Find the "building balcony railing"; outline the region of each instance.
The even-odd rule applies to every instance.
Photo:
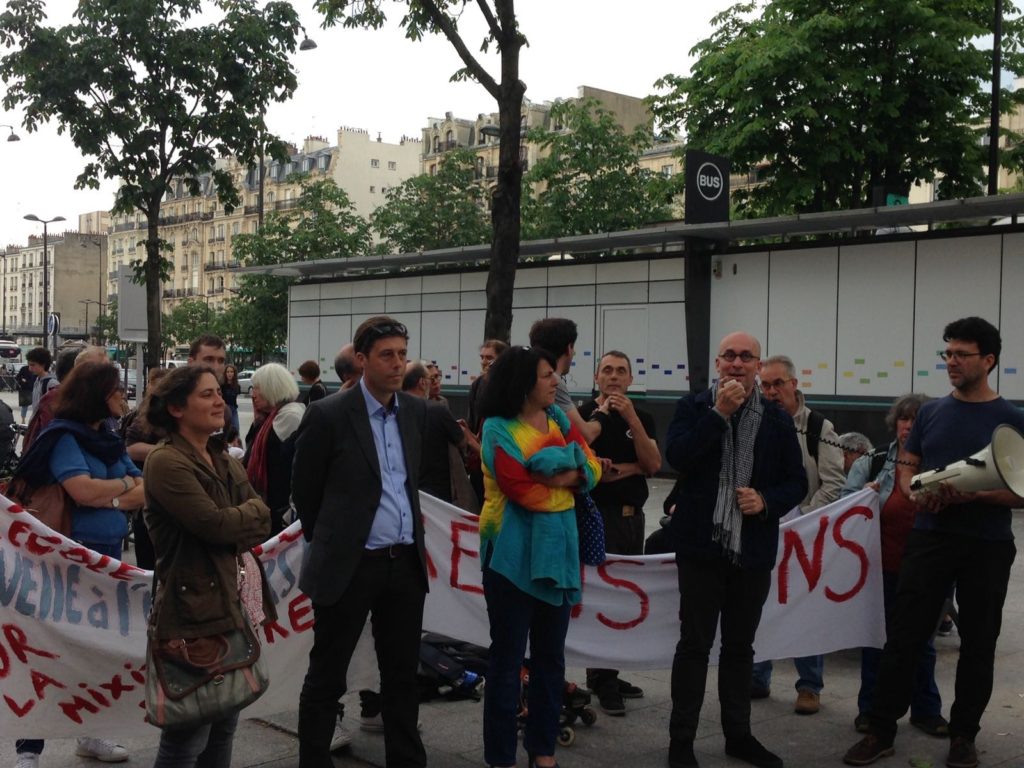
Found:
[[[297,198],[288,200],[278,201],[275,204],[275,210],[290,210],[298,207],[299,203],[299,199]]]
[[[496,178],[498,174],[498,166],[492,166],[487,166],[486,171],[486,178]]]
[[[207,296],[219,295],[224,293],[225,289],[222,287],[218,288],[212,288],[207,291]]]
[[[131,221],[129,222],[125,222],[114,225],[113,230],[115,232],[120,232],[133,230],[138,228],[136,222]]]
[[[218,236],[213,236],[208,238],[208,244],[221,243],[225,242],[225,237],[222,235]]]
[[[246,205],[244,208],[244,215],[253,215],[258,214],[259,210],[259,205]]]
[[[215,262],[209,262],[205,264],[204,269],[208,272],[221,270],[225,268],[225,262],[213,261]]]

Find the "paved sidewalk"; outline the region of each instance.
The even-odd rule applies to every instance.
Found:
[[[859,651],[849,650],[827,656],[821,713],[811,717],[793,714],[795,672],[789,661],[776,664],[771,698],[753,702],[753,733],[794,768],[841,765],[841,754],[859,738],[853,728],[859,684]],[[575,745],[560,749],[557,759],[564,768],[600,768],[627,765],[631,768],[665,768],[667,760],[670,673],[666,669],[626,675],[646,691],[644,699],[627,701],[627,716],[617,719],[600,714],[592,728],[578,724]],[[1018,558],[1012,573],[997,656],[995,689],[977,740],[982,768],[1024,768],[1024,558]],[[484,767],[480,702],[440,702],[425,703],[420,711],[429,765],[433,768]],[[233,767],[298,768],[295,711],[260,720],[243,720],[235,739]],[[944,765],[948,741],[925,736],[904,721],[896,743],[897,755],[877,763],[883,768],[938,768]],[[711,668],[696,752],[702,768],[746,765],[725,757],[719,724],[715,668]],[[385,766],[382,735],[360,731],[354,720],[352,746],[337,756],[337,768]],[[956,635],[937,639],[937,678],[944,701],[944,715],[949,713],[959,641]],[[75,740],[49,740],[40,762],[41,768],[95,768],[95,762],[74,756]],[[131,752],[130,766],[152,766],[159,737],[156,729],[142,728],[136,737],[124,742]],[[668,480],[656,480],[648,509],[655,512],[671,484]],[[3,734],[0,745],[11,767],[15,761],[13,734]],[[1024,540],[1024,513],[1016,513],[1013,526],[1018,540]],[[347,711],[358,714],[357,696],[348,694]],[[580,682],[586,678],[582,669],[571,669],[568,678]],[[656,513],[649,520],[649,528],[657,524]],[[523,752],[518,764],[527,763]]]

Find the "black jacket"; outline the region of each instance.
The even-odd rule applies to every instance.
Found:
[[[666,454],[670,464],[681,473],[675,496],[676,509],[670,527],[678,558],[685,559],[713,559],[722,555],[719,545],[712,540],[713,519],[721,460],[721,439],[728,429],[725,420],[712,409],[711,390],[696,395],[688,395],[680,399],[668,431]],[[761,493],[766,503],[766,512],[756,516],[744,516],[741,537],[740,567],[772,569],[776,561],[778,541],[778,521],[805,497],[807,486],[801,451],[791,417],[773,403],[763,400],[764,414],[754,445],[755,458],[750,486]]]

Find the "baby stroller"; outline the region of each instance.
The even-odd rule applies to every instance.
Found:
[[[597,719],[597,713],[590,705],[592,696],[587,690],[567,680],[564,687],[562,704],[559,716],[559,726],[558,745],[566,747],[571,746],[577,737],[575,725],[578,720],[588,727],[593,725]],[[518,714],[519,727],[521,731],[525,729],[526,719],[528,712],[527,702],[528,698],[529,674],[528,667],[524,666],[521,673],[520,710]]]

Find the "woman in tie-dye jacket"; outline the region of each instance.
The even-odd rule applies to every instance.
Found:
[[[516,718],[519,705],[520,669],[530,642],[530,681],[525,744],[531,768],[553,766],[564,680],[564,644],[572,605],[581,601],[579,550],[573,491],[591,489],[600,479],[600,464],[582,437],[554,402],[557,377],[551,355],[536,348],[512,347],[493,363],[481,410],[486,419],[481,439],[485,498],[480,518],[481,554],[484,590],[490,624],[491,643],[484,712],[485,761],[490,765],[503,767],[516,765]]]

